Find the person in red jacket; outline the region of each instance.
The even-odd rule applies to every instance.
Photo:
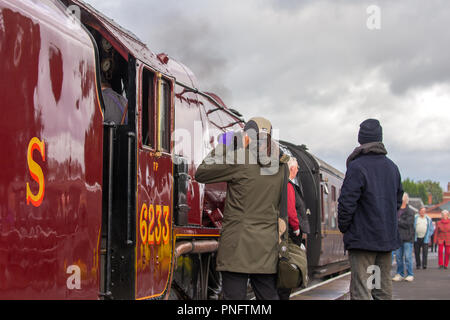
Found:
[[[448,268],[450,253],[450,225],[449,212],[446,210],[442,210],[442,220],[437,223],[435,241],[438,245],[438,258],[439,268],[447,269]],[[444,247],[445,249],[445,259],[444,256]]]
[[[296,177],[298,172],[298,163],[295,157],[290,157],[288,162],[289,172],[289,177],[290,181],[287,187],[287,201],[288,221],[290,241],[299,246],[303,245],[301,244],[302,237],[306,239],[306,232],[309,232],[309,225],[307,221],[301,221],[302,213],[297,211],[301,209],[296,202],[296,192],[293,181]],[[289,300],[292,289],[278,288],[278,293],[280,300]],[[308,224],[307,230],[302,230],[301,222],[303,223],[302,225],[305,226],[305,222]]]
[[[297,214],[296,207],[295,194],[295,190],[293,185],[289,183],[288,186],[288,220],[289,226],[293,232],[295,236],[300,236],[300,227],[299,220]],[[289,179],[292,180],[296,177],[298,170],[298,164],[295,158],[291,157],[288,163],[290,175],[289,174]]]

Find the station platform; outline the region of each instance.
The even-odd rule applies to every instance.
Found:
[[[450,269],[438,269],[438,261],[437,252],[428,252],[428,262],[427,269],[416,269],[415,264],[415,258],[414,261],[414,281],[410,282],[405,281],[395,282],[393,280],[393,300],[450,300]],[[397,265],[393,265],[392,275],[395,275]]]
[[[295,292],[291,294],[290,300],[346,300],[348,297],[349,286],[350,280],[350,272],[347,273],[306,288],[302,290]]]
[[[450,269],[438,269],[438,258],[436,252],[429,252],[427,269],[416,269],[414,256],[413,254],[414,266],[414,281],[410,282],[405,281],[393,282],[393,300],[450,300]],[[291,294],[290,300],[350,300],[349,292],[350,276],[350,272],[337,277],[317,284]],[[397,267],[394,261],[392,268],[392,276],[395,275]]]

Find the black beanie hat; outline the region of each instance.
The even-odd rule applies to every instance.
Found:
[[[381,142],[382,140],[382,128],[378,120],[374,119],[367,119],[360,124],[360,129],[358,135],[358,141],[361,145],[364,144],[372,142]]]

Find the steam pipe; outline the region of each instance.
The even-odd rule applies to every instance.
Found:
[[[193,253],[200,253],[215,252],[218,248],[218,241],[216,240],[195,240],[191,241],[183,241],[176,244],[174,254],[175,258],[177,258],[182,255],[184,254]]]

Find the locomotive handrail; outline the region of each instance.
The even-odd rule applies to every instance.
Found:
[[[232,124],[234,125],[241,122],[245,124],[245,120],[240,117],[228,109],[227,109],[222,106],[211,96],[207,94],[200,91],[198,91],[199,94],[209,99],[221,110],[225,112],[229,115],[239,120]],[[223,127],[221,128],[225,128],[227,127]]]
[[[105,292],[98,294],[101,296],[108,298],[112,298],[111,285],[111,273],[112,268],[111,263],[112,237],[111,238],[112,230],[112,219],[113,197],[113,176],[114,172],[113,168],[114,160],[114,135],[116,126],[113,122],[105,123],[104,124],[108,129],[109,133],[108,146],[109,155],[108,153],[108,196],[107,201],[108,205],[107,214],[107,230],[106,253],[106,269],[105,288]]]
[[[135,132],[128,132],[128,145],[127,178],[127,230],[126,245],[133,245],[132,232],[131,230],[132,226],[132,221],[133,207],[132,203],[133,199],[132,189],[133,185],[132,176],[131,172],[133,167],[132,158],[132,153],[135,149],[131,147],[134,142],[135,138]]]
[[[211,113],[214,111],[221,110],[225,112],[229,115],[240,120],[240,121],[235,122],[233,125],[241,122],[245,123],[245,119],[241,119],[241,117],[229,110],[225,108],[211,96],[205,93],[200,91],[197,89],[191,88],[182,83],[178,82],[175,83],[185,88],[186,92],[193,92],[207,98],[213,102],[216,106],[217,108],[210,112],[208,110],[207,114]]]
[[[234,125],[242,122],[242,123],[246,123],[245,122],[244,120],[240,120],[229,124],[227,126],[223,126],[220,128],[224,129],[234,126]]]
[[[217,107],[218,108],[208,110],[207,113],[208,115],[216,111],[221,110],[223,110],[221,108]]]

